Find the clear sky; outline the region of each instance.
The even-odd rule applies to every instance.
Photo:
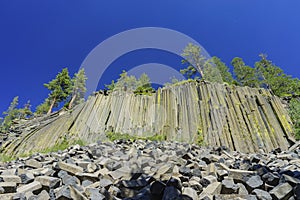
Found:
[[[24,104],[29,99],[34,107],[41,103],[48,93],[47,89],[43,87],[43,83],[50,81],[63,67],[68,67],[71,74],[77,71],[90,51],[103,41],[112,36],[126,30],[142,27],[162,27],[178,31],[191,37],[201,44],[210,54],[218,56],[229,65],[232,58],[238,56],[243,58],[248,65],[252,65],[259,59],[258,54],[262,52],[268,54],[270,59],[287,73],[296,77],[300,77],[300,56],[299,52],[300,40],[300,0],[294,0],[285,1],[281,0],[162,0],[145,1],[141,0],[110,0],[106,1],[96,0],[83,1],[75,0],[47,0],[43,1],[37,0],[0,0],[0,64],[1,68],[0,77],[0,112],[6,110],[14,96],[20,96],[20,104]],[[176,66],[180,66],[180,59],[176,56],[159,50],[141,50],[123,55],[113,63],[106,73],[103,82],[116,78],[123,68],[150,63],[158,63]]]

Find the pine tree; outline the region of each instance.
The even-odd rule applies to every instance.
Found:
[[[294,125],[295,137],[296,139],[300,140],[300,100],[295,98],[293,98],[290,103],[290,107],[289,111],[291,118],[292,121]]]
[[[29,99],[26,104],[25,104],[23,108],[19,109],[19,114],[18,118],[21,119],[23,119],[30,118],[33,114],[31,110],[31,105]]]
[[[281,97],[284,96],[289,96],[296,93],[300,93],[300,89],[299,79],[295,79],[288,75],[284,73],[284,71],[279,67],[275,65],[271,61],[267,59],[267,55],[264,54],[260,54],[261,60],[255,63],[255,68],[257,73],[259,77],[259,82],[261,87],[266,87],[270,89],[274,92],[274,94]]]
[[[234,80],[231,73],[230,74],[229,68],[225,63],[221,61],[219,57],[214,56],[213,58],[212,56],[212,60],[213,62],[216,66],[222,78],[223,82],[225,82],[229,84],[233,84],[234,82]]]
[[[111,84],[105,84],[105,86],[108,90],[113,91],[115,89],[116,85],[115,81],[113,80],[112,79]]]
[[[149,94],[154,92],[154,90],[151,85],[150,79],[147,74],[143,73],[139,78],[137,82],[137,87],[134,92],[136,94]]]
[[[182,57],[186,59],[182,61],[183,65],[187,63],[190,64],[187,68],[180,70],[180,72],[190,78],[195,77],[193,78],[198,78],[196,75],[198,71],[202,79],[211,82],[222,82],[222,79],[218,70],[218,69],[212,60],[210,59],[204,58],[206,57],[202,55],[201,49],[199,46],[189,43],[182,53]]]
[[[51,91],[51,92],[49,95],[48,99],[51,103],[48,111],[47,114],[49,114],[51,113],[53,108],[58,106],[59,103],[64,101],[67,100],[67,99],[71,93],[72,89],[72,84],[70,76],[67,68],[65,68],[58,74],[57,74],[56,78],[51,81],[47,84],[45,84],[43,85]]]
[[[77,72],[72,79],[72,96],[68,106],[69,110],[70,109],[74,106],[72,105],[77,105],[82,102],[84,101],[84,96],[86,92],[86,83],[87,77],[86,77],[84,68],[81,69]]]
[[[11,126],[13,122],[13,120],[17,118],[18,114],[19,113],[17,107],[19,102],[19,98],[17,95],[12,101],[7,111],[3,112],[4,117],[5,116],[1,125],[1,131],[7,131]]]
[[[208,60],[204,63],[203,68],[204,75],[203,80],[204,80],[214,83],[223,83],[222,78],[218,69],[213,62],[214,61],[210,59]]]
[[[49,112],[50,104],[50,100],[47,98],[46,98],[43,103],[37,106],[36,110],[35,115],[42,115],[47,114],[48,110]]]
[[[243,58],[235,57],[232,61],[231,63],[234,68],[234,72],[238,83],[242,86],[257,87],[259,87],[259,83],[258,78],[256,75],[255,69],[249,66],[248,65],[247,67],[242,59]]]
[[[183,69],[180,70],[180,73],[184,75],[186,75],[187,78],[190,79],[194,77],[196,79],[198,79],[197,75],[196,77],[197,71],[193,66],[188,66],[187,68]]]
[[[191,65],[187,67],[188,68],[182,70],[181,72],[188,75],[190,77],[196,73],[195,69],[199,72],[202,78],[204,77],[203,65],[205,62],[206,58],[201,54],[201,50],[200,47],[191,43],[189,43],[185,48],[183,51],[184,52],[180,55],[185,59],[181,62],[184,64],[187,63]]]
[[[137,82],[136,77],[132,75],[130,77],[128,74],[124,69],[123,71],[120,75],[120,77],[117,81],[115,85],[114,90],[125,91],[134,91],[137,87]]]

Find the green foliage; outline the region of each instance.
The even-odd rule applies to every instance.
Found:
[[[19,119],[24,119],[29,118],[32,116],[30,101],[29,101],[25,104],[23,108],[17,108],[17,107],[19,103],[19,98],[17,95],[12,101],[7,111],[3,112],[4,118],[2,121],[0,128],[0,131],[5,132],[9,130],[9,129],[12,125],[14,120]]]
[[[55,79],[52,80],[48,83],[43,85],[50,90],[50,93],[48,99],[50,102],[50,106],[48,112],[48,114],[52,112],[53,107],[57,107],[59,103],[64,101],[68,98],[72,91],[72,82],[67,68],[65,68],[61,71],[63,72],[58,73]]]
[[[165,136],[163,135],[157,134],[149,137],[145,137],[133,136],[128,134],[116,133],[112,132],[108,132],[107,131],[106,136],[110,141],[121,140],[144,140],[157,141],[161,141],[165,140]]]
[[[60,143],[55,145],[49,148],[42,150],[41,153],[45,153],[56,152],[60,150],[64,150],[68,148],[70,146],[71,146],[67,140],[65,139]]]
[[[84,96],[86,92],[86,83],[87,77],[86,77],[84,68],[82,68],[77,72],[79,73],[75,73],[75,74],[71,81],[72,81],[72,87],[71,85],[72,90],[72,94],[71,99],[68,105],[69,109],[70,109],[75,105],[77,105],[83,102],[84,102]]]
[[[19,118],[23,119],[32,117],[33,116],[33,112],[31,110],[31,106],[30,101],[27,101],[27,102],[24,106],[23,108],[19,109]]]
[[[47,148],[41,151],[38,152],[43,153],[49,153],[53,152],[62,151],[70,147],[70,146],[77,145],[77,144],[81,146],[85,146],[87,144],[84,141],[79,139],[75,141],[70,141],[72,142],[68,141],[65,137],[63,140],[63,141],[49,148]],[[31,152],[28,154],[24,156],[27,156],[32,155],[36,152]],[[22,157],[21,155],[18,157]]]
[[[255,69],[249,66],[246,66],[242,58],[236,57],[232,60],[232,62],[231,63],[234,68],[234,72],[238,83],[242,86],[257,87],[259,87],[259,82],[256,75]]]
[[[215,83],[222,83],[223,81],[218,69],[215,65],[211,59],[209,60],[208,60],[204,63],[203,68],[204,75],[203,79],[210,82]]]
[[[203,56],[200,47],[196,45],[189,43],[183,51],[184,52],[180,55],[186,59],[181,62],[184,64],[188,63],[190,65],[186,68],[179,71],[183,74],[187,76],[187,78],[193,78],[197,79],[200,78],[196,76],[197,72],[200,74],[202,79],[211,82],[216,82],[220,83],[222,82],[222,78],[217,67],[212,59],[208,59]]]
[[[48,110],[49,112],[50,105],[50,101],[47,97],[47,99],[45,99],[43,103],[38,106],[37,106],[36,110],[35,115],[42,115],[47,114]]]
[[[121,91],[134,91],[137,87],[137,81],[135,77],[136,76],[128,76],[127,72],[124,70],[123,70],[119,78],[116,83],[113,80],[112,83],[110,85],[106,85],[106,86],[109,90],[116,91],[116,90]]]
[[[185,48],[183,51],[184,52],[180,55],[185,59],[181,62],[184,64],[188,63],[190,65],[185,69],[184,69],[180,71],[184,74],[187,74],[188,78],[189,78],[196,73],[196,69],[199,72],[202,78],[204,77],[203,67],[204,61],[205,63],[206,58],[202,55],[200,47],[191,43],[189,43]]]
[[[222,78],[222,81],[227,83],[229,84],[233,84],[234,82],[234,80],[230,71],[229,72],[229,67],[217,57],[215,56],[213,57],[212,58],[212,62],[214,63],[218,70]]]
[[[16,157],[8,155],[2,154],[0,154],[0,161],[3,162],[8,162],[12,161],[16,159]]]
[[[13,122],[13,120],[17,118],[18,112],[17,106],[18,106],[19,97],[17,95],[12,101],[7,111],[3,112],[4,117],[5,116],[1,125],[1,131],[5,132],[6,131],[10,128]]]
[[[204,146],[205,144],[204,137],[201,129],[198,129],[197,134],[196,144],[198,144],[200,146]]]
[[[168,82],[164,83],[164,86],[167,86],[174,85],[180,82],[181,81],[176,78],[176,77],[172,77],[171,79],[170,77],[171,82]]]
[[[77,144],[81,146],[85,146],[86,144],[84,141],[80,140],[81,139],[72,142],[68,142],[65,138],[62,142],[51,147],[43,150],[38,152],[41,153],[47,153],[56,152],[61,150],[62,151],[70,147],[70,146],[77,145]],[[3,162],[9,162],[14,160],[18,157],[27,157],[32,155],[36,153],[38,153],[33,151],[28,153],[22,154],[17,155],[19,156],[12,156],[4,154],[0,154],[0,161]]]
[[[113,81],[112,79],[111,84],[105,84],[105,86],[108,90],[113,91],[115,88],[116,84],[114,80]]]
[[[184,75],[186,75],[187,78],[191,78],[195,77],[196,79],[198,79],[198,77],[196,77],[195,76],[197,72],[197,71],[194,67],[190,65],[191,66],[186,67],[188,68],[182,69],[181,68],[180,73]]]
[[[289,112],[291,119],[294,125],[295,134],[295,138],[298,140],[300,140],[300,100],[295,98],[293,98],[290,103],[290,107]]]
[[[147,74],[143,73],[139,78],[137,82],[137,87],[134,92],[135,94],[150,95],[155,91],[152,87],[151,84],[150,79]]]
[[[268,60],[266,55],[262,54],[260,55],[261,59],[261,60],[255,63],[255,67],[259,81],[260,86],[263,87],[267,87],[273,91],[275,95],[279,96],[280,97],[286,96],[290,96],[293,94],[300,94],[300,86],[299,79],[295,79],[290,76],[286,75],[283,70],[279,67],[275,65],[269,60]]]
[[[112,81],[110,85],[106,85],[106,89],[107,88],[112,91],[131,91],[135,93],[136,94],[150,95],[155,91],[152,87],[151,84],[150,79],[147,74],[143,73],[139,78],[138,81],[134,75],[129,76],[125,70],[122,70],[124,71],[120,74],[120,78],[117,81],[117,82]]]

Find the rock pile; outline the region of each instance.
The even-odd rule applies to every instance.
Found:
[[[148,199],[213,199],[217,200],[238,199],[264,200],[281,199],[300,199],[300,147],[296,145],[288,151],[275,150],[268,154],[262,152],[254,154],[245,154],[231,151],[225,147],[213,148],[203,148],[185,143],[171,142],[130,141],[120,140],[113,143],[96,143],[83,147],[76,145],[62,151],[46,154],[37,154],[24,158],[19,158],[15,161],[0,164],[0,199],[38,199],[42,200],[53,199],[125,199],[129,200]]]

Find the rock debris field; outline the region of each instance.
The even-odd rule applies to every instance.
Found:
[[[284,199],[291,200],[300,198],[300,146],[296,144],[287,151],[275,150],[270,153],[245,154],[231,151],[224,147],[215,148],[198,146],[184,143],[147,141],[139,140],[135,141],[119,140],[112,143],[105,143],[99,142],[82,147],[78,145],[73,146],[63,151],[45,154],[37,154],[24,158],[19,158],[15,161],[0,164],[0,199],[28,199],[32,200],[63,199],[91,199],[96,200],[107,199],[148,200],[152,199],[156,200],[183,199],[208,199],[221,200],[234,199],[261,200]]]

